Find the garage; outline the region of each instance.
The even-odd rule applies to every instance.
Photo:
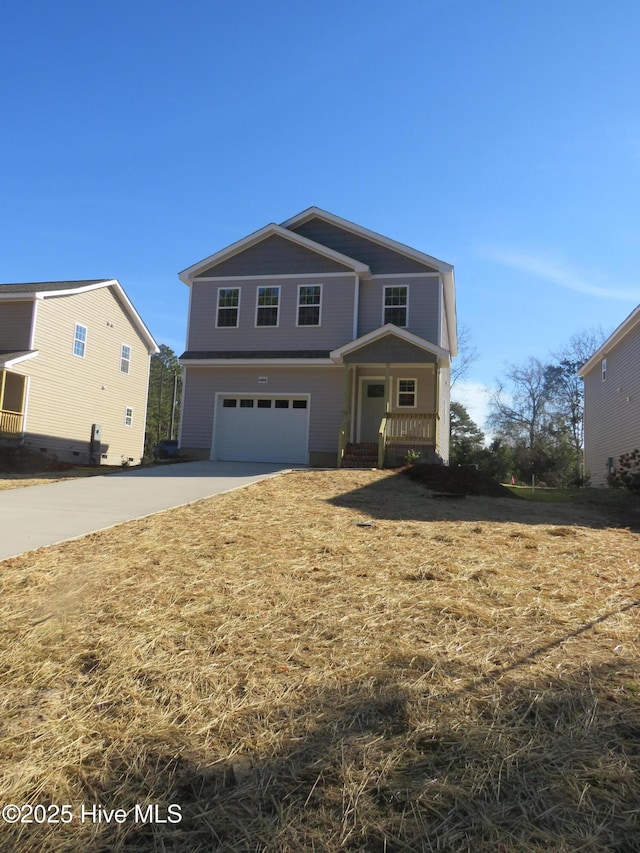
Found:
[[[225,393],[217,395],[215,408],[212,459],[224,461],[241,461],[307,464],[308,458],[309,413],[310,407],[309,395],[278,394],[269,396]]]

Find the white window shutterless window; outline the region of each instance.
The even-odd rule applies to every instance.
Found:
[[[416,408],[416,390],[417,384],[416,379],[398,379],[397,384],[397,408]]]
[[[400,327],[406,327],[408,324],[408,286],[395,286],[385,286],[383,292],[383,324],[390,323]]]
[[[605,382],[607,377],[607,360],[608,359],[604,358],[601,363],[601,374],[602,382]]]
[[[320,326],[320,321],[321,299],[322,285],[300,285],[298,288],[298,299],[297,322],[297,326]]]
[[[133,423],[133,407],[125,407],[125,414],[124,423],[125,427],[131,427]]]
[[[237,327],[238,325],[240,294],[240,288],[219,288],[216,321],[216,327],[220,328],[229,327]]]
[[[131,348],[124,344],[121,347],[120,371],[127,374],[130,372],[131,354]]]
[[[256,327],[278,327],[280,296],[280,286],[272,286],[270,287],[257,287],[256,319],[255,323]]]
[[[73,349],[73,354],[80,357],[84,358],[86,349],[87,329],[86,327],[80,324],[76,324],[75,327]]]

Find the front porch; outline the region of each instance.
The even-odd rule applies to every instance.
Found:
[[[440,347],[403,329],[388,324],[333,351],[330,357],[343,366],[343,396],[342,417],[338,437],[337,467],[394,467],[405,464],[407,453],[414,450],[424,462],[448,461],[448,435],[442,434],[441,415],[447,420],[449,392],[449,353]]]
[[[7,440],[20,439],[23,432],[27,382],[26,377],[0,368],[0,439]]]
[[[437,368],[432,364],[406,366],[389,364],[384,367],[383,375],[376,375],[380,369],[369,365],[353,365],[345,368],[345,383],[343,417],[338,437],[338,450],[337,467],[395,467],[405,464],[407,453],[413,450],[424,461],[434,462],[438,457]]]

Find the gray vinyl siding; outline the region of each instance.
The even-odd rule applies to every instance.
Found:
[[[218,367],[192,366],[185,368],[184,403],[182,419],[181,446],[186,448],[210,450],[212,441],[215,397],[217,392],[231,393],[264,394],[265,398],[277,393],[310,394],[310,419],[309,452],[337,452],[338,432],[342,418],[343,370],[339,367],[277,367],[263,366],[253,367]],[[258,377],[268,377],[267,383],[258,383]]]
[[[439,278],[434,276],[406,278],[377,278],[361,281],[360,288],[358,326],[358,337],[366,334],[383,325],[383,295],[385,286],[408,286],[408,323],[407,330],[437,345],[440,336],[438,303],[440,288]]]
[[[193,351],[236,350],[332,350],[352,340],[355,281],[355,274],[324,278],[275,279],[246,281],[194,282],[192,289],[188,339],[188,349]],[[322,285],[321,326],[296,327],[297,315],[298,285]],[[280,310],[278,327],[255,327],[257,290],[261,286],[280,286]],[[240,291],[239,326],[235,328],[216,328],[218,287],[238,287]]]
[[[445,303],[443,298],[442,287],[440,285],[441,312],[441,331],[440,346],[448,351],[449,349],[449,336],[447,322],[447,316]]]
[[[435,372],[433,366],[419,367],[410,367],[394,366],[388,371],[392,383],[390,403],[392,412],[408,413],[415,412],[426,414],[432,414],[435,410]],[[397,406],[397,384],[399,379],[417,379],[417,409],[405,409]],[[385,368],[373,367],[358,367],[356,375],[358,394],[360,387],[360,379],[376,377],[381,378],[386,376]],[[356,400],[356,407],[359,408],[359,404]]]
[[[29,377],[25,443],[37,449],[42,448],[64,460],[87,462],[92,423],[102,425],[103,463],[120,464],[124,458],[138,463],[142,456],[146,414],[146,403],[149,369],[149,353],[147,347],[111,289],[106,287],[88,292],[44,299],[38,305],[34,347],[40,351],[36,357],[15,365],[13,371]],[[72,354],[76,322],[87,327],[85,358]],[[120,372],[121,344],[131,347],[130,373]],[[133,426],[124,427],[125,407],[133,407]]]
[[[278,235],[273,235],[198,274],[195,279],[206,277],[297,274],[336,272],[348,271],[348,267],[333,260],[290,241]]]
[[[370,363],[374,364],[399,363],[435,363],[436,357],[411,343],[389,334],[344,356],[343,361],[347,363]]]
[[[592,486],[603,486],[607,484],[607,459],[611,457],[616,467],[620,455],[640,447],[640,325],[636,325],[624,339],[607,352],[607,377],[604,383],[601,377],[601,360],[597,363],[585,378],[585,471],[590,477]]]
[[[32,318],[34,304],[32,300],[24,300],[10,301],[0,300],[0,350],[28,350],[29,346]]]
[[[394,273],[418,273],[426,271],[435,271],[434,268],[406,256],[359,235],[318,218],[314,218],[292,229],[297,233],[368,265],[373,274]]]

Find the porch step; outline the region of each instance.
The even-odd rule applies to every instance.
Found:
[[[377,443],[359,443],[355,444],[348,444],[344,452],[342,463],[342,468],[373,468],[377,467],[378,461],[378,447]]]

